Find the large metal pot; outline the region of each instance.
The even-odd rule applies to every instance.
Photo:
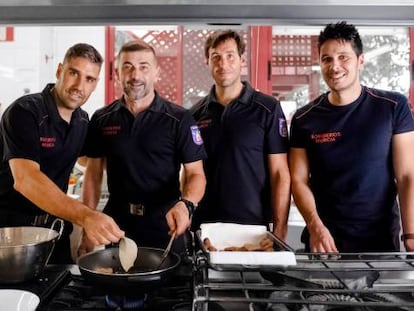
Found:
[[[0,283],[17,283],[29,280],[35,278],[42,272],[50,257],[56,241],[62,233],[64,225],[62,220],[56,219],[52,224],[51,228],[35,227],[26,226],[18,227],[10,227],[0,228]],[[59,226],[59,232],[53,229],[55,226]]]
[[[122,270],[119,258],[119,247],[114,247],[96,251],[83,255],[78,260],[79,268],[85,279],[109,293],[116,293],[127,294],[128,292],[135,293],[142,291],[147,292],[157,287],[171,276],[172,272],[177,268],[181,261],[180,257],[176,253],[170,252],[165,260],[160,265],[163,249],[144,247],[138,247],[138,255],[133,267],[127,273]],[[102,268],[109,270],[109,272],[104,272]]]

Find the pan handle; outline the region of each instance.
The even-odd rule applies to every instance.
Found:
[[[57,239],[59,240],[63,232],[64,228],[64,221],[62,219],[56,218],[52,223],[50,228],[57,231],[58,233],[59,234]],[[54,228],[56,227],[54,226],[58,226],[58,230]]]

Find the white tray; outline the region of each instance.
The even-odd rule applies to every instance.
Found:
[[[224,269],[228,268],[235,269],[255,269],[276,267],[280,269],[289,266],[296,265],[296,260],[294,252],[285,247],[273,234],[268,231],[265,226],[251,225],[244,225],[232,223],[207,223],[201,225],[201,229],[197,233],[203,250],[207,255],[209,263],[213,268]],[[241,246],[247,243],[258,244],[263,237],[267,237],[274,241],[275,251],[270,252],[266,251],[223,251],[224,248],[232,246]],[[204,246],[203,242],[205,238],[209,238],[211,242],[219,251],[208,251]]]

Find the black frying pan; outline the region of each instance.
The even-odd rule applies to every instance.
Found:
[[[127,288],[137,290],[141,289],[147,291],[159,286],[162,282],[166,281],[178,266],[181,260],[177,254],[170,252],[160,267],[161,257],[164,250],[162,249],[143,247],[138,247],[138,255],[134,265],[127,273],[122,270],[119,258],[119,249],[115,247],[89,253],[82,256],[78,259],[79,270],[86,280],[94,284],[111,292],[118,292],[123,293]],[[101,268],[111,268],[113,273],[102,272]]]

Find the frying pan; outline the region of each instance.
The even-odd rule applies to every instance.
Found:
[[[171,251],[160,266],[163,249],[144,247],[138,247],[138,257],[133,266],[127,273],[123,271],[119,258],[119,250],[116,246],[112,248],[108,248],[83,255],[78,260],[78,265],[81,273],[87,281],[111,293],[120,293],[125,294],[126,290],[133,290],[135,293],[141,289],[144,291],[148,291],[158,287],[160,283],[165,282],[179,265],[181,261],[180,257]],[[110,268],[111,272],[107,273],[100,268]]]

